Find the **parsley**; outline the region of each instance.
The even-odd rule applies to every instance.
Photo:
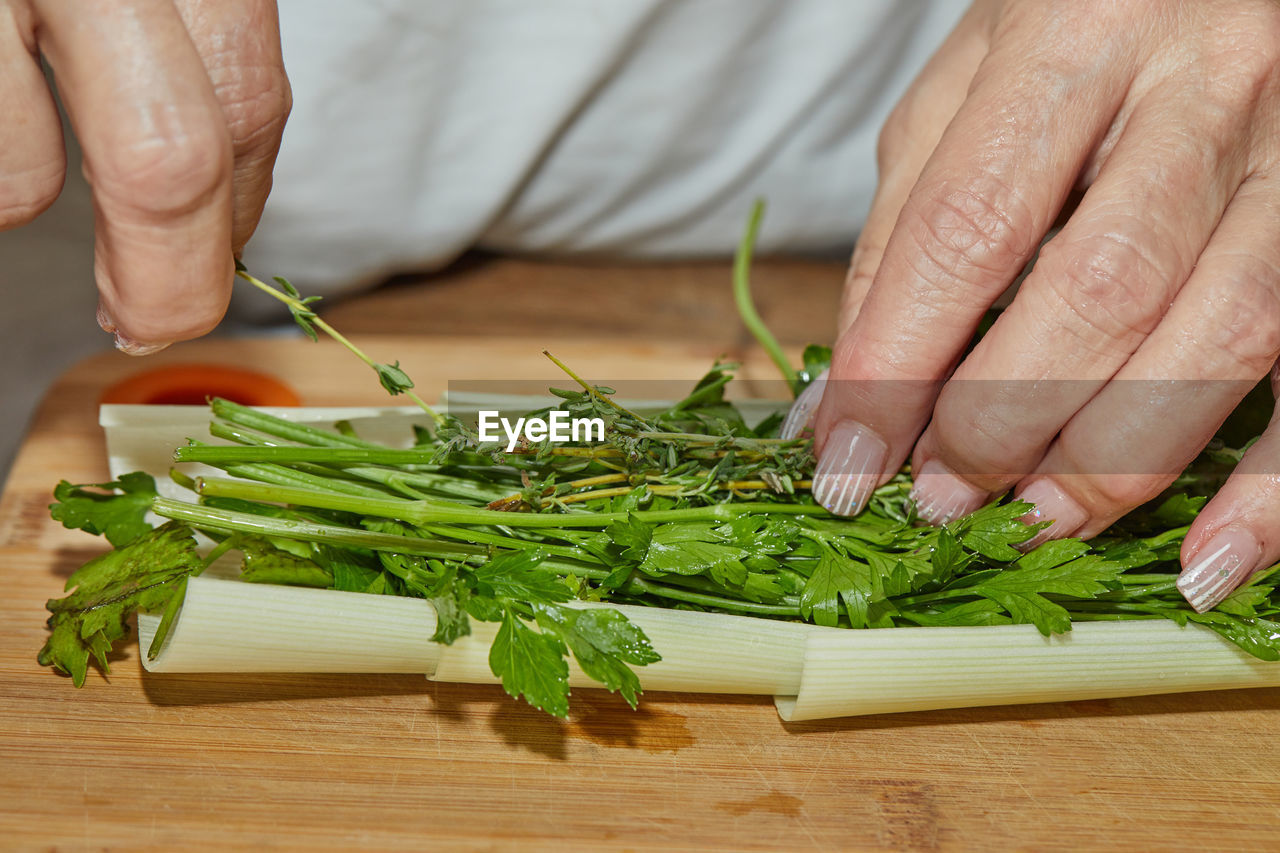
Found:
[[[48,601],[50,636],[38,656],[39,662],[70,675],[77,687],[84,683],[91,655],[105,674],[109,671],[107,656],[114,644],[126,635],[129,617],[137,610],[165,611],[172,600],[179,600],[187,577],[202,570],[204,564],[197,552],[190,528],[178,522],[170,522],[133,539],[128,544],[95,558],[74,572],[67,581],[65,590],[74,590],[67,597]]]
[[[815,461],[809,440],[777,438],[778,417],[751,426],[726,397],[735,366],[717,362],[684,399],[661,412],[636,413],[615,402],[611,388],[590,384],[554,358],[578,388],[552,390],[571,417],[598,417],[606,423],[603,442],[505,448],[480,442],[471,425],[436,413],[414,394],[412,381],[398,363],[376,363],[327,324],[287,280],[268,286],[238,267],[239,277],[283,302],[309,337],[328,334],[372,368],[389,394],[405,394],[431,415],[431,428],[414,430],[409,451],[362,440],[350,423],[328,430],[304,426],[222,400],[213,401],[211,433],[233,445],[178,447],[174,458],[220,468],[228,477],[174,480],[197,495],[186,502],[157,497],[153,478],[137,472],[105,484],[58,484],[50,514],[66,526],[105,536],[114,549],[83,566],[68,581],[66,597],[48,602],[50,635],[38,658],[83,684],[91,658],[104,670],[135,609],[164,614],[151,654],[157,653],[182,601],[187,579],[225,551],[240,551],[243,580],[422,598],[431,602],[438,618],[433,641],[447,644],[472,633],[472,620],[499,624],[488,662],[508,693],[561,718],[569,712],[569,655],[587,676],[635,706],[642,688],[636,669],[661,659],[641,630],[607,602],[731,613],[858,629],[1029,623],[1046,635],[1068,631],[1075,620],[1164,618],[1203,625],[1258,658],[1280,660],[1280,607],[1274,567],[1261,572],[1209,614],[1195,614],[1177,593],[1178,550],[1189,524],[1241,453],[1218,440],[1162,496],[1090,542],[1067,538],[1022,551],[1039,527],[1021,522],[1030,505],[1002,499],[941,528],[918,526],[906,469],[880,488],[857,519],[831,517],[807,492]],[[797,391],[828,365],[831,351],[810,346],[800,370],[783,373]],[[735,271],[737,297],[749,305],[746,263],[761,210],[757,207]],[[755,314],[743,309],[748,325],[777,360],[781,353]],[[195,551],[197,530],[219,543],[204,560]],[[151,530],[148,511],[173,520]]]
[[[150,475],[139,472],[124,474],[119,480],[107,483],[76,486],[64,480],[54,490],[55,503],[49,506],[51,517],[70,529],[81,529],[96,535],[104,535],[113,546],[125,545],[149,531],[152,526],[144,520],[156,493],[155,481]]]

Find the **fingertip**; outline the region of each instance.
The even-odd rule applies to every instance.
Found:
[[[126,355],[135,356],[144,356],[153,354],[168,348],[171,343],[141,343],[130,339],[117,332],[115,336],[115,348]]]
[[[1176,587],[1193,609],[1201,613],[1211,610],[1253,574],[1262,560],[1263,552],[1262,545],[1252,531],[1244,527],[1228,527],[1219,531],[1202,546],[1184,558],[1184,568],[1177,581]]]
[[[889,449],[884,440],[866,426],[852,421],[842,421],[831,430],[826,446],[820,457],[813,476],[812,493],[818,503],[835,515],[852,516],[860,513],[882,480]]]
[[[117,348],[130,354],[149,354],[177,342],[201,337],[216,328],[225,314],[229,301],[234,272],[234,260],[229,252],[219,252],[219,260],[212,262],[216,269],[212,274],[198,277],[193,263],[184,276],[176,274],[171,278],[141,274],[134,278],[122,280],[119,274],[108,272],[109,263],[100,264],[99,287],[102,295],[98,311],[99,325],[107,332],[115,335]]]
[[[1071,535],[1083,527],[1089,519],[1089,513],[1055,481],[1047,477],[1042,477],[1033,481],[1016,493],[1017,499],[1033,504],[1033,509],[1018,519],[1029,525],[1049,522],[1048,526],[1036,533],[1033,537],[1017,546],[1019,550],[1028,551],[1051,539],[1060,539]]]
[[[989,497],[988,493],[957,475],[939,460],[931,459],[924,463],[916,474],[911,496],[916,503],[918,516],[931,524],[941,525],[969,514],[983,506]]]
[[[792,404],[780,429],[780,437],[787,440],[798,438],[811,424],[815,413],[822,400],[829,370],[823,370],[801,391]]]

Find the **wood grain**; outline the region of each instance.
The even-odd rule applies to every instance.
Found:
[[[1146,849],[1171,848],[1276,849],[1279,827],[1280,689],[909,714],[784,725],[767,699],[650,694],[636,713],[602,690],[574,690],[572,719],[560,723],[509,699],[498,688],[440,684],[405,676],[142,676],[134,644],[114,661],[110,683],[95,674],[80,692],[33,660],[44,638],[43,603],[94,549],[93,539],[54,527],[44,512],[56,479],[93,480],[106,474],[94,405],[104,386],[123,375],[155,364],[198,360],[268,369],[298,389],[307,405],[376,403],[385,400],[361,367],[335,347],[280,341],[210,341],[181,347],[144,363],[113,355],[94,358],[68,373],[44,401],[0,503],[0,846],[167,849],[198,845],[244,848],[679,849]],[[385,337],[365,340],[376,357],[399,357],[429,397],[461,376],[555,376],[536,356],[543,338],[452,336],[449,340]],[[727,342],[707,337],[692,345],[563,339],[558,354],[608,377],[695,377]],[[746,373],[762,378],[770,368],[752,355]]]
[[[324,316],[341,328],[357,333],[434,335],[526,336],[535,329],[546,347],[566,338],[594,337],[648,341],[716,341],[731,347],[746,346],[751,338],[740,322],[732,293],[729,266],[722,261],[691,261],[679,263],[585,264],[473,254],[436,275],[401,276],[373,293],[325,307]],[[765,257],[752,266],[752,291],[759,312],[779,340],[789,344],[828,343],[832,339],[846,267],[843,263]]]

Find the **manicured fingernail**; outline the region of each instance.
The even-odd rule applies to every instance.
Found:
[[[1221,602],[1255,570],[1262,556],[1262,549],[1256,538],[1247,529],[1231,528],[1220,532],[1199,550],[1191,562],[1180,574],[1176,586],[1196,612],[1206,612]]]
[[[780,437],[788,440],[798,437],[809,425],[822,399],[825,388],[828,372],[824,370],[799,394],[793,403],[781,427]]]
[[[103,331],[109,333],[116,333],[116,327],[114,322],[106,310],[104,306],[100,303],[97,309],[96,319],[98,324]]]
[[[923,464],[916,475],[910,497],[916,502],[917,513],[920,518],[932,524],[940,525],[969,514],[982,506],[987,500],[989,494],[956,475],[941,461],[933,459]]]
[[[1052,480],[1043,477],[1032,483],[1018,495],[1018,499],[1034,504],[1034,509],[1019,518],[1028,525],[1049,521],[1053,523],[1016,547],[1020,550],[1028,551],[1051,539],[1056,539],[1071,535],[1088,520],[1088,513]]]
[[[117,350],[132,356],[143,356],[153,354],[167,348],[170,343],[162,343],[146,344],[131,340],[116,331],[115,338],[115,346]]]
[[[854,515],[861,511],[878,484],[887,458],[888,446],[876,434],[861,424],[851,421],[841,421],[830,433],[814,474],[812,490],[815,500],[831,512],[843,516]]]

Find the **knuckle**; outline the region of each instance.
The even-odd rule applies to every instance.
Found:
[[[1018,193],[1002,181],[990,177],[962,185],[947,184],[926,190],[927,194],[912,205],[912,213],[904,223],[906,232],[922,255],[921,261],[934,270],[936,278],[954,277],[971,284],[989,283],[1003,288],[1034,250],[1038,237],[1027,223],[1035,222],[1027,204]]]
[[[218,187],[229,179],[232,161],[229,142],[225,134],[208,129],[196,132],[177,132],[129,141],[110,150],[92,171],[95,184],[116,201],[137,209],[159,214],[169,214],[186,212],[202,204]]]
[[[238,152],[243,149],[252,149],[264,144],[273,147],[278,143],[292,108],[292,89],[282,67],[264,67],[238,76],[233,84],[226,85],[217,90],[233,143]]]
[[[1280,86],[1280,5],[1273,2],[1261,2],[1235,9],[1235,14],[1217,22],[1209,45],[1198,59],[1205,79],[1203,95],[1205,100],[1217,105],[1223,113],[1236,117],[1236,123],[1247,122],[1268,94],[1274,94]]]
[[[1026,474],[1026,465],[1021,464],[1020,454],[1011,453],[1010,440],[1017,433],[1007,420],[986,407],[958,406],[944,395],[934,413],[934,433],[940,456],[953,471],[975,483],[993,490],[1016,481],[1018,473]]]
[[[1218,297],[1205,299],[1203,315],[1204,330],[1202,337],[1211,366],[1230,372],[1241,371],[1251,376],[1261,376],[1267,372],[1280,354],[1280,269],[1256,255],[1240,254],[1231,258],[1232,270],[1223,272],[1218,279],[1223,284]]]
[[[1107,515],[1137,507],[1158,494],[1167,482],[1167,478],[1164,474],[1088,472],[1079,475],[1076,485],[1082,495],[1086,496],[1086,501],[1094,516]]]
[[[1275,74],[1275,64],[1280,58],[1280,6],[1273,2],[1260,2],[1238,8],[1235,15],[1218,24],[1220,56],[1228,61],[1228,65],[1239,71],[1248,80],[1264,80]]]
[[[1037,279],[1055,301],[1064,306],[1090,329],[1112,338],[1126,338],[1135,334],[1148,335],[1161,317],[1171,276],[1141,247],[1144,242],[1132,236],[1102,233],[1065,243],[1058,240],[1051,241],[1042,250],[1036,267]]]

